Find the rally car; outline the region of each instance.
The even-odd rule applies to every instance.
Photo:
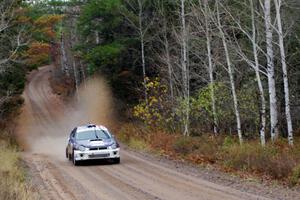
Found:
[[[68,143],[66,149],[66,157],[73,162],[74,165],[78,165],[80,161],[103,159],[111,160],[116,164],[120,163],[120,147],[117,141],[114,137],[109,131],[106,127],[92,124],[89,124],[84,126],[80,126],[73,129],[68,139]]]

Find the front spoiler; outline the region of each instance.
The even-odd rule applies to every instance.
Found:
[[[74,150],[74,157],[76,161],[93,160],[104,159],[108,159],[119,158],[120,156],[120,148],[116,148],[118,149],[112,149],[98,150],[94,150],[84,151]]]

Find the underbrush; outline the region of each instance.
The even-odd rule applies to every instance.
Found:
[[[178,134],[168,134],[161,131],[153,131],[146,130],[136,125],[130,124],[124,124],[119,132],[118,138],[132,148],[139,150],[151,151],[175,159],[182,159],[192,163],[198,164],[213,165],[225,171],[236,172],[242,176],[250,174],[261,177],[266,180],[278,180],[291,186],[300,185],[300,144],[296,140],[294,148],[289,147],[285,140],[279,140],[275,143],[269,143],[263,148],[258,141],[250,141],[246,142],[241,146],[235,138],[231,137],[205,135],[194,137],[184,137]]]
[[[28,185],[26,179],[26,174],[21,162],[19,153],[16,147],[15,147],[5,140],[0,140],[0,178],[0,199],[7,200],[26,200],[37,199]]]

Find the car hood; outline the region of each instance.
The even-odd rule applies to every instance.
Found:
[[[77,144],[88,148],[95,147],[106,147],[110,146],[114,143],[116,142],[112,139],[106,139],[104,140],[95,140],[97,141],[91,140],[93,141],[89,140],[83,140],[77,141]]]

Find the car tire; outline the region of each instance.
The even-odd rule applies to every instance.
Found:
[[[66,147],[66,158],[69,159],[68,149]]]
[[[113,161],[115,164],[119,164],[120,162],[120,157],[118,158],[114,158]]]
[[[80,161],[76,161],[74,154],[74,150],[73,149],[72,157],[72,161],[74,166],[78,166],[79,162]]]

